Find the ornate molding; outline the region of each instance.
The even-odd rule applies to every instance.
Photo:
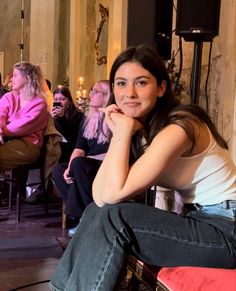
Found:
[[[104,7],[103,5],[99,3],[99,11],[101,18],[101,20],[98,26],[97,31],[97,35],[95,43],[95,47],[96,61],[98,65],[106,64],[107,62],[107,56],[101,54],[101,48],[100,50],[101,44],[100,45],[101,38],[101,33],[105,23],[108,20],[109,14],[108,8]]]

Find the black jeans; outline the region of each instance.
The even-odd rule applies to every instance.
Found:
[[[236,268],[236,207],[230,219],[196,211],[191,211],[185,216],[161,210],[150,206],[146,206],[135,202],[125,202],[113,205],[106,205],[101,208],[92,203],[86,209],[77,230],[57,267],[50,284],[52,290],[81,291],[110,291],[114,289],[121,273],[125,266],[127,255],[133,255],[145,262],[157,266],[199,266],[221,268]]]
[[[67,184],[63,177],[64,172],[67,167],[67,164],[59,164],[53,169],[52,176],[53,180],[60,192],[62,196],[63,201],[65,201],[66,207],[65,212],[72,217],[81,217],[83,212],[89,203],[93,201],[92,196],[92,184],[98,170],[101,164],[101,161],[95,159],[83,157],[78,157],[73,159],[71,165],[70,169],[70,173],[74,180],[72,184]]]

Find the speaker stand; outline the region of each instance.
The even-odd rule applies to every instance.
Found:
[[[201,80],[201,70],[202,54],[202,50],[203,44],[201,41],[197,41],[195,42],[194,43],[194,52],[192,70],[192,74],[191,79],[192,77],[191,86],[191,93],[192,103],[198,105],[199,103],[200,82]]]

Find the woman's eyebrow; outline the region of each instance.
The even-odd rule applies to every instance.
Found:
[[[127,79],[123,77],[119,77],[119,76],[114,79],[116,80],[125,80]]]
[[[138,80],[143,78],[148,79],[150,79],[150,77],[145,75],[140,75],[142,76],[138,76],[133,80]],[[119,76],[114,79],[116,80],[128,80],[124,77],[119,77]]]

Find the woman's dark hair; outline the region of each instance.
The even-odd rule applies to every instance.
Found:
[[[219,145],[226,149],[227,145],[223,138],[220,136],[211,120],[205,112],[200,108],[196,106],[186,105],[181,105],[179,101],[175,96],[172,90],[172,84],[167,70],[162,59],[154,48],[148,45],[140,44],[141,45],[129,47],[118,55],[111,68],[110,75],[110,83],[111,93],[108,105],[115,103],[115,98],[113,90],[115,75],[119,67],[126,62],[134,62],[138,63],[155,77],[158,85],[161,85],[164,80],[166,83],[166,89],[163,96],[158,98],[154,108],[149,112],[144,125],[144,132],[139,131],[133,136],[132,143],[132,151],[136,158],[142,154],[144,150],[144,146],[142,144],[142,137],[144,133],[147,143],[145,146],[149,146],[153,139],[159,131],[163,129],[167,124],[174,123],[180,125],[186,132],[192,141],[194,148],[195,140],[193,132],[193,123],[188,122],[189,118],[194,120],[198,120],[199,125],[206,123]]]
[[[149,145],[155,136],[168,122],[168,116],[170,112],[179,102],[175,97],[172,91],[171,82],[167,71],[162,59],[158,54],[155,49],[149,46],[141,44],[137,46],[129,47],[120,54],[116,59],[111,67],[110,76],[111,96],[108,104],[115,103],[115,100],[113,91],[113,87],[115,75],[119,67],[123,64],[127,62],[136,62],[140,64],[144,68],[150,72],[156,79],[158,85],[161,85],[164,80],[166,83],[166,89],[164,94],[161,98],[157,98],[157,101],[152,111],[148,115],[145,122],[144,127],[144,131],[147,142],[147,145]],[[134,141],[133,143],[135,147],[134,151],[137,152],[140,147],[141,139],[140,132],[133,136]]]
[[[46,82],[49,90],[51,90],[51,84],[50,80],[46,79],[45,80]]]
[[[65,97],[70,101],[70,103],[67,110],[66,109],[65,116],[68,118],[72,118],[71,114],[74,114],[75,111],[78,111],[73,101],[73,99],[69,88],[65,86],[60,85],[54,90],[53,95],[53,96],[58,93],[62,94]]]
[[[196,141],[195,139],[193,123],[198,125],[200,129],[203,125],[207,125],[213,136],[217,142],[222,148],[227,149],[228,149],[228,145],[226,141],[224,139],[219,133],[215,125],[210,117],[205,111],[205,110],[198,106],[193,104],[188,104],[190,105],[180,105],[175,108],[170,112],[169,117],[169,124],[177,124],[183,128],[185,130],[189,137],[192,142],[192,150],[194,146]]]
[[[70,91],[68,87],[60,85],[54,90],[53,95],[53,96],[58,93],[62,94],[64,96],[68,99],[71,101],[69,102],[73,102],[72,96]]]

